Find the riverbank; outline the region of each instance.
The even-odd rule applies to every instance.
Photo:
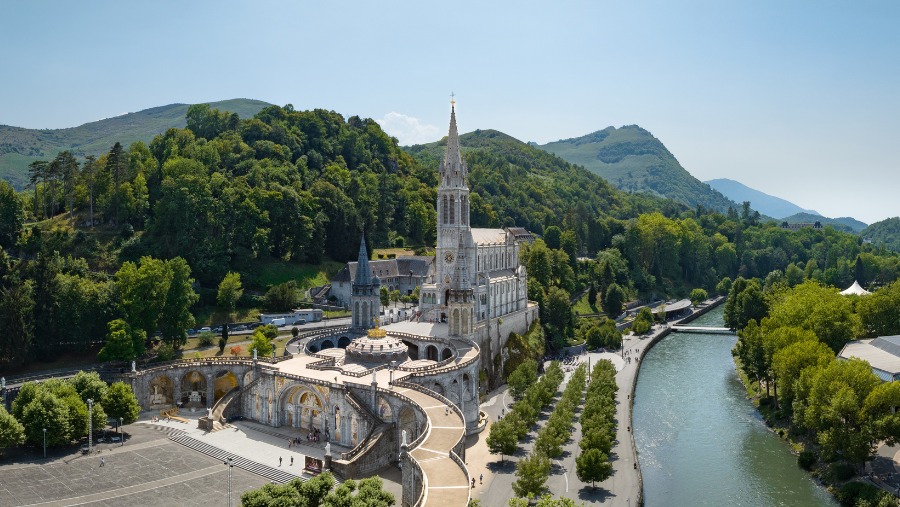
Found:
[[[613,478],[621,474],[626,476],[620,485],[614,480],[609,491],[614,494],[614,498],[620,498],[624,492],[627,506],[631,505],[630,498],[635,498],[638,506],[643,505],[643,476],[632,430],[633,405],[635,389],[644,357],[648,350],[671,333],[671,325],[679,323],[688,323],[723,303],[726,299],[721,296],[694,310],[688,317],[662,324],[656,324],[647,335],[629,335],[623,338],[623,356],[631,359],[617,374],[616,378],[619,394],[626,393],[625,410],[621,410],[623,403],[618,404],[617,417],[620,422],[617,431],[617,441],[612,451],[618,458],[614,465],[615,472]],[[626,466],[617,466],[621,462]],[[621,430],[625,425],[625,432]]]

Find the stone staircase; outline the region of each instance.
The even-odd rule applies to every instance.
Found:
[[[181,432],[181,434],[173,434],[168,437],[174,442],[219,460],[224,463],[227,458],[231,458],[233,465],[249,472],[254,473],[276,483],[286,483],[296,478],[306,479],[298,475],[289,472],[283,469],[279,469],[267,466],[233,454],[226,451],[203,442]]]

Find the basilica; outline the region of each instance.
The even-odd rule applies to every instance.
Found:
[[[217,358],[189,360],[132,370],[129,379],[144,410],[207,410],[199,425],[214,432],[237,416],[271,428],[272,434],[306,434],[323,448],[309,450],[311,460],[321,454],[322,466],[345,478],[363,478],[390,464],[399,464],[402,471],[402,505],[468,505],[471,475],[465,461],[465,437],[483,430],[487,422],[479,409],[480,398],[490,383],[499,381],[506,357],[505,345],[511,333],[525,333],[538,316],[538,304],[527,300],[527,272],[519,262],[519,248],[527,233],[520,229],[473,229],[469,222],[468,170],[460,152],[454,103],[445,153],[440,168],[436,256],[403,260],[410,274],[398,272],[396,259],[393,269],[370,262],[364,239],[360,243],[358,261],[344,268],[352,314],[350,326],[325,328],[300,334],[289,343],[300,351],[287,357]],[[405,285],[407,291],[420,290],[419,307],[404,317],[379,328],[381,310],[379,292],[383,283]]]

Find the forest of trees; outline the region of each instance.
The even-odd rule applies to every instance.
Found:
[[[198,104],[187,110],[187,127],[159,134],[150,143],[116,144],[103,156],[78,160],[65,150],[52,159],[31,164],[31,187],[20,193],[0,181],[0,322],[8,332],[0,336],[0,364],[51,358],[117,337],[117,346],[157,333],[177,348],[198,304],[216,305],[215,292],[227,275],[238,275],[247,292],[232,304],[265,304],[261,294],[269,288],[259,281],[256,266],[266,262],[315,265],[328,260],[342,262],[356,258],[360,230],[372,247],[434,246],[437,168],[443,142],[403,149],[371,119],[347,118],[325,110],[295,111],[292,106],[266,108],[248,120]],[[788,231],[761,221],[749,206],[723,214],[685,207],[668,200],[617,191],[603,179],[554,156],[495,131],[477,131],[460,138],[470,170],[473,227],[523,226],[544,238],[522,251],[529,273],[529,297],[540,302],[548,344],[552,347],[589,330],[580,328],[571,314],[570,296],[588,288],[607,313],[617,314],[625,301],[640,298],[687,296],[694,287],[721,294],[736,277],[811,279],[842,287],[857,279],[866,286],[889,283],[897,277],[898,256],[864,243],[856,236],[831,229]],[[131,301],[122,297],[138,284],[173,290],[168,296]],[[286,285],[290,301],[297,300],[297,287]],[[162,308],[164,313],[155,321],[145,315]]]

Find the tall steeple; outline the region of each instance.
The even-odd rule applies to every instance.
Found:
[[[361,236],[357,267],[356,268],[355,285],[371,285],[371,271],[369,265],[369,260],[366,247],[364,233]]]
[[[441,164],[440,169],[441,176],[444,176],[446,185],[456,187],[467,186],[467,168],[461,156],[457,123],[455,113],[455,99],[451,103],[451,117],[448,137],[444,159]]]

